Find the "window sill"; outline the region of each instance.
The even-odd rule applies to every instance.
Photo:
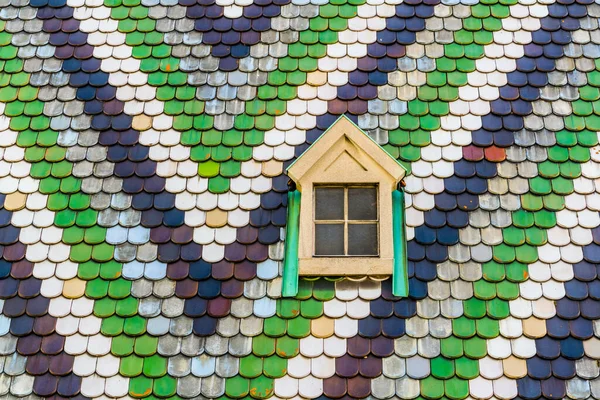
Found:
[[[361,276],[370,275],[392,275],[394,258],[364,257],[355,257],[345,256],[343,257],[329,257],[299,258],[299,275],[313,276],[317,275],[322,276],[348,276],[357,275]]]

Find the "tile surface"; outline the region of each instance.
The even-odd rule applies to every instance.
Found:
[[[600,398],[600,2],[579,0],[0,0],[0,397],[5,398],[112,398],[477,399]],[[287,189],[286,168],[342,114],[346,114],[411,172],[406,179],[410,297],[394,298],[389,279],[302,279],[297,299],[281,298],[281,268],[285,236]]]

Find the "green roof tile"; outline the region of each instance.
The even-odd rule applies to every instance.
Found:
[[[167,375],[160,378],[154,380],[153,389],[153,393],[158,397],[162,398],[169,397],[175,395],[177,388],[177,380],[174,378]]]
[[[501,282],[497,283],[496,287],[498,298],[505,300],[512,300],[516,299],[519,295],[519,286],[516,284],[506,280]]]
[[[506,266],[507,279],[512,282],[524,282],[529,276],[527,266],[528,265],[517,262],[515,262],[510,264]]]
[[[252,341],[252,351],[256,356],[263,357],[272,356],[275,352],[275,339],[270,338],[262,334],[261,335],[254,337]]]
[[[509,303],[499,298],[495,298],[486,302],[487,310],[487,315],[492,318],[496,319],[500,319],[507,318],[510,314]]]
[[[444,394],[444,384],[442,380],[435,379],[435,378],[431,376],[420,381],[421,387],[421,395],[427,399],[437,399],[441,398]]]
[[[94,315],[100,318],[106,318],[111,316],[115,313],[116,305],[116,301],[108,298],[104,298],[94,302]]]
[[[323,315],[323,303],[313,298],[307,300],[300,303],[300,311],[302,316],[306,318],[312,319],[317,318]]]
[[[153,387],[153,380],[143,376],[139,376],[134,378],[129,381],[129,395],[135,398],[142,398],[146,397],[152,393]]]
[[[321,301],[325,301],[332,300],[335,296],[335,289],[334,282],[322,278],[314,282],[313,289],[313,297],[317,300]]]
[[[278,337],[282,336],[286,333],[287,329],[287,325],[285,320],[275,316],[269,318],[264,321],[263,327],[263,331],[267,336],[274,337]]]
[[[463,356],[463,340],[453,336],[449,337],[444,339],[440,341],[440,345],[441,353],[444,357],[454,359]]]
[[[455,336],[462,338],[468,338],[473,336],[476,332],[475,325],[475,321],[472,319],[464,317],[460,317],[452,320],[452,331]]]
[[[477,335],[482,338],[489,339],[496,338],[499,334],[499,326],[498,322],[489,318],[484,318],[476,320],[476,327]]]
[[[135,339],[135,343],[134,350],[137,355],[142,356],[150,356],[156,353],[158,338],[150,336],[146,334],[139,337]]]
[[[487,282],[484,280],[479,280],[473,283],[474,294],[478,299],[485,300],[493,299],[496,295],[496,285],[493,283]]]
[[[454,361],[443,357],[437,357],[431,360],[431,365],[430,365],[432,376],[439,379],[447,379],[453,377],[455,373],[454,365]]]
[[[263,370],[263,359],[253,355],[249,355],[240,359],[240,370],[239,368],[240,375],[246,378],[253,378],[257,377],[261,375]]]
[[[228,396],[232,398],[241,398],[248,395],[249,391],[249,380],[244,378],[240,376],[236,376],[226,380],[225,393]]]
[[[463,307],[465,316],[472,318],[480,318],[486,315],[486,306],[485,302],[474,297],[473,297],[463,302]]]
[[[487,355],[487,349],[486,340],[481,338],[477,336],[473,336],[475,337],[469,339],[464,342],[464,354],[468,357],[474,359],[481,359]]]
[[[454,363],[455,363],[456,375],[460,378],[467,380],[476,378],[479,374],[479,364],[477,360],[471,359],[466,357],[462,357],[455,360]]]
[[[101,331],[103,335],[108,336],[115,336],[120,335],[123,331],[124,319],[117,316],[112,316],[102,320],[101,327]]]
[[[167,359],[162,357],[163,356],[155,355],[150,357],[144,358],[143,363],[143,374],[148,377],[153,378],[158,378],[165,375],[167,371]]]
[[[310,334],[310,327],[311,325],[310,320],[299,316],[299,317],[294,318],[287,321],[287,326],[288,324],[287,331],[288,335],[293,338],[304,338]]]
[[[446,396],[451,399],[462,399],[466,398],[469,394],[469,381],[458,378],[452,378],[444,382],[444,387]]]
[[[497,262],[491,261],[490,262],[483,264],[482,267],[483,278],[487,281],[493,282],[497,282],[502,281],[505,277],[505,270],[504,265],[496,263]]]
[[[142,372],[144,364],[144,359],[140,357],[134,355],[130,355],[130,356],[122,358],[120,362],[119,374],[128,377],[132,377],[139,376]]]
[[[124,328],[125,333],[131,336],[137,336],[141,335],[146,332],[146,319],[140,316],[136,315],[132,317],[126,318]]]
[[[250,395],[254,398],[261,399],[265,399],[270,397],[273,395],[274,385],[273,379],[267,377],[262,375],[256,378],[255,378],[250,381],[249,389]]]
[[[276,352],[278,356],[285,358],[291,358],[296,356],[299,352],[299,340],[287,336],[283,336],[283,337],[276,339]]]
[[[273,378],[280,378],[284,376],[287,372],[287,359],[279,357],[275,355],[264,359],[263,364],[264,373],[266,377]]]

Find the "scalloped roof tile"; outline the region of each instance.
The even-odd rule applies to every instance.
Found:
[[[212,398],[274,398],[477,399],[600,398],[600,142],[600,3],[590,0],[0,0],[0,396],[7,398]],[[285,237],[288,167],[343,114],[406,168],[406,210],[409,268],[409,297],[393,297],[390,279],[302,278],[296,299],[281,298],[281,267]]]

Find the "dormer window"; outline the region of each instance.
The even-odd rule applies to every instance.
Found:
[[[402,295],[407,291],[406,276],[406,251],[403,216],[403,194],[396,189],[407,171],[397,161],[346,117],[342,116],[286,170],[291,180],[291,186],[288,196],[288,219],[285,242],[283,295],[294,295],[297,290],[298,275],[315,276],[337,276],[394,275],[395,294]]]
[[[371,257],[379,255],[378,232],[378,203],[377,186],[356,186],[349,185],[345,186],[315,186],[314,215],[315,233],[314,256],[356,256]]]

